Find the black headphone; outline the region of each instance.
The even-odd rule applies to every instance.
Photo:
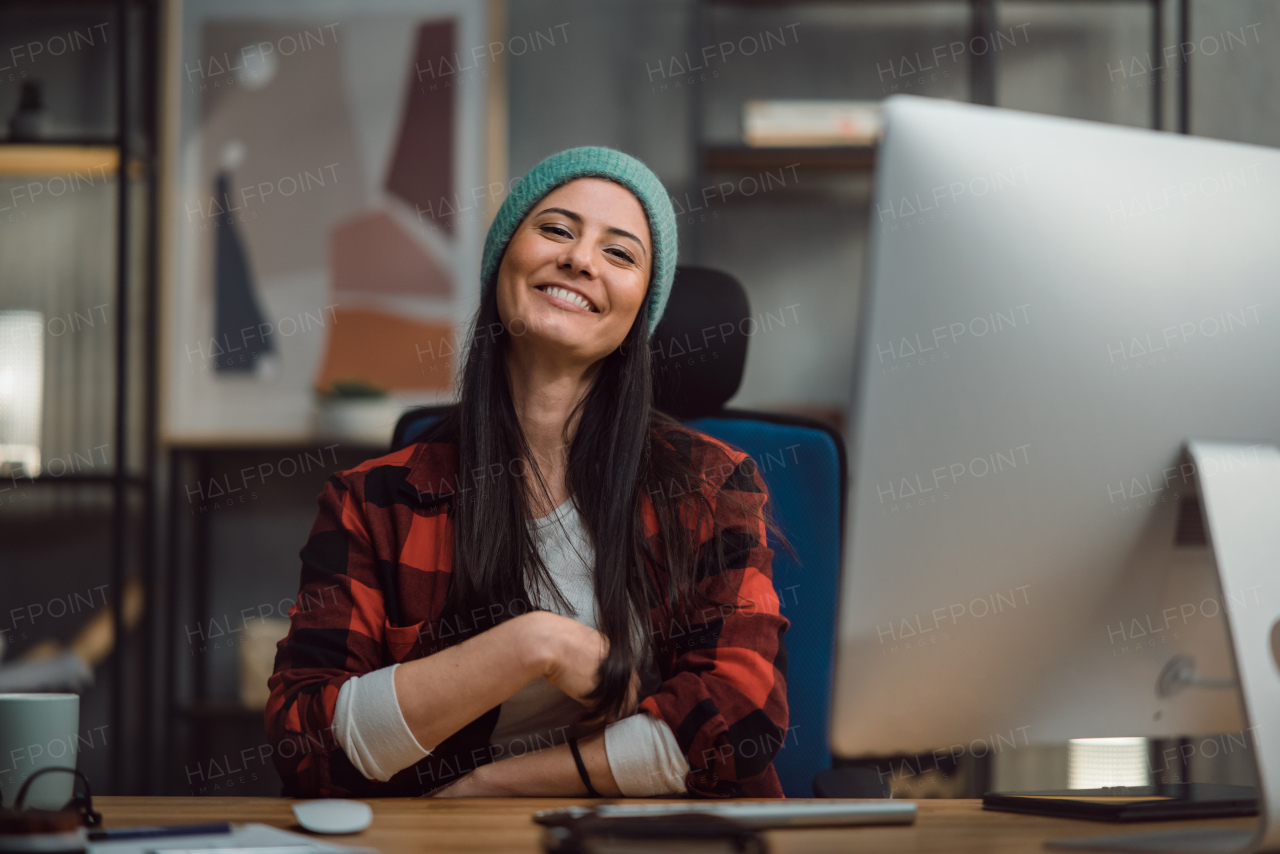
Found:
[[[79,814],[82,822],[86,827],[99,827],[102,823],[102,814],[93,809],[90,783],[86,775],[77,769],[62,767],[47,767],[35,771],[25,780],[16,797],[13,808],[16,812],[22,810],[26,795],[33,781],[42,774],[50,772],[64,772],[74,774],[83,784],[83,793],[73,793],[72,799],[62,809],[73,809]]]

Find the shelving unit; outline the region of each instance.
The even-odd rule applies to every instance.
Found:
[[[82,9],[100,7],[110,18],[115,44],[115,67],[111,69],[117,104],[115,132],[109,136],[0,142],[0,176],[57,177],[101,181],[113,180],[116,186],[113,307],[115,328],[114,397],[110,446],[114,457],[109,474],[41,475],[23,482],[23,486],[60,489],[72,487],[109,488],[111,496],[111,529],[109,555],[113,635],[109,727],[114,736],[107,741],[111,774],[109,788],[99,783],[100,791],[126,795],[141,787],[125,777],[129,756],[138,752],[129,735],[132,729],[144,737],[151,729],[152,682],[143,678],[142,718],[127,724],[126,683],[129,673],[148,674],[147,657],[156,646],[150,615],[144,621],[138,660],[131,661],[121,598],[130,574],[131,531],[141,534],[137,549],[145,590],[155,589],[157,567],[154,523],[158,477],[154,464],[156,391],[154,343],[157,319],[156,275],[150,261],[143,271],[143,327],[137,330],[131,289],[137,236],[132,226],[133,180],[146,179],[148,219],[142,256],[151,260],[155,227],[154,138],[148,134],[155,122],[142,122],[149,138],[144,150],[136,150],[134,127],[142,87],[138,82],[154,79],[154,40],[159,0],[85,0],[76,4]],[[129,402],[138,379],[142,384],[141,448],[131,443]],[[131,335],[145,335],[141,365],[131,358]],[[142,461],[141,468],[130,469],[129,460],[136,449]],[[64,4],[59,0],[38,4],[42,10]],[[139,514],[129,511],[133,500],[143,505]],[[140,24],[142,43],[136,41],[134,23]],[[136,77],[130,62],[140,62]]]

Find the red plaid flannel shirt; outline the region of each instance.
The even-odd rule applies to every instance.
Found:
[[[451,628],[441,617],[453,563],[452,497],[458,486],[456,443],[439,441],[418,443],[331,477],[318,499],[320,511],[303,550],[299,595],[290,610],[291,630],[279,643],[264,720],[286,796],[413,796],[427,794],[491,759],[487,742],[499,715],[496,706],[433,749],[430,756],[381,783],[362,776],[334,738],[333,717],[339,689],[351,677],[436,652]],[[695,797],[783,797],[772,761],[787,733],[785,619],[780,613],[763,522],[748,519],[721,496],[731,492],[759,513],[767,500],[767,488],[749,455],[696,430],[667,431],[660,439],[683,453],[714,487],[703,491],[711,501],[727,565],[715,572],[705,550],[714,547],[711,520],[689,521],[699,545],[699,589],[721,605],[695,612],[694,619],[673,619],[665,602],[650,613],[662,684],[639,708],[668,723],[689,764],[687,791]],[[654,554],[662,554],[652,499],[643,497],[643,531]],[[665,588],[650,565],[648,570],[660,597]]]

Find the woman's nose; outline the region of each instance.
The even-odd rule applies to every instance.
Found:
[[[560,258],[560,266],[575,273],[585,272],[589,275],[595,275],[589,253],[580,241],[574,241],[565,245],[565,249]]]

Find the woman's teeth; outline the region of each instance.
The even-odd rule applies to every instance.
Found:
[[[596,311],[591,304],[579,295],[571,291],[559,287],[551,286],[544,289],[545,293],[574,304],[590,312]]]

